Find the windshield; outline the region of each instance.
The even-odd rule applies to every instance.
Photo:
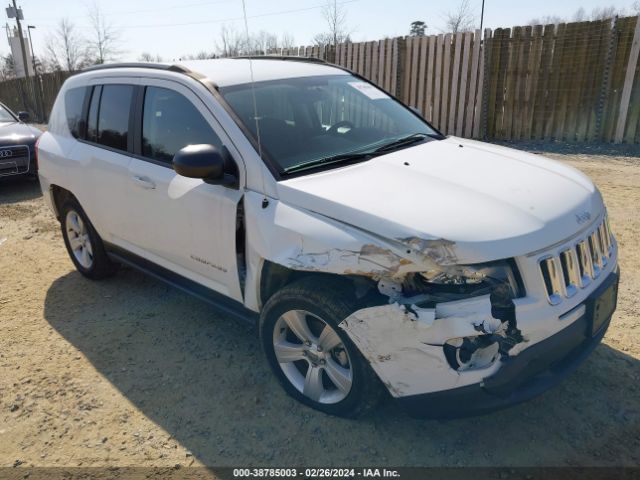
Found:
[[[0,122],[15,122],[16,120],[14,117],[4,106],[0,105]]]
[[[254,83],[260,133],[260,141],[262,149],[272,161],[281,175],[328,165],[337,166],[350,161],[363,161],[391,150],[431,139],[440,137],[428,124],[397,101],[371,84],[350,75],[313,76]],[[251,84],[220,88],[220,93],[256,140],[257,136]]]

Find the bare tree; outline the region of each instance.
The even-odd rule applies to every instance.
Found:
[[[636,2],[635,0],[631,6],[631,9],[634,15],[640,15],[640,0],[636,0]]]
[[[445,19],[446,31],[454,33],[472,31],[475,25],[475,16],[470,5],[470,0],[461,0],[460,4],[457,10],[447,13]]]
[[[0,80],[3,81],[15,78],[15,73],[14,62],[12,54],[8,54],[8,55],[0,57]]]
[[[620,10],[613,6],[606,7],[597,7],[592,10],[591,20],[603,20],[608,18],[612,18],[616,16],[623,16],[625,12],[624,13],[624,8]]]
[[[546,15],[542,17],[538,17],[534,18],[529,21],[529,25],[544,25],[564,23],[566,22],[566,19],[556,15]]]
[[[294,48],[296,47],[295,40],[293,36],[287,32],[286,32],[282,34],[280,42],[280,47],[284,49],[289,49]]]
[[[265,31],[260,31],[249,38],[249,44],[245,47],[246,53],[253,54],[264,54],[279,48],[279,41],[277,35],[275,35]]]
[[[574,22],[580,22],[587,21],[588,17],[584,8],[580,7],[574,14],[572,18],[573,23]]]
[[[575,12],[571,18],[572,22],[594,21],[606,19],[625,15],[625,9],[619,9],[613,6],[607,7],[598,7],[593,9],[590,15],[588,15],[583,7],[581,7]],[[568,19],[555,15],[545,15],[547,16],[534,18],[529,23],[529,25],[552,24],[566,23]],[[637,8],[638,14],[640,14],[640,0],[638,0],[630,7],[633,9]]]
[[[201,60],[217,58],[217,57],[216,53],[212,52],[208,52],[203,50],[204,51],[201,51],[196,54],[192,54],[184,55],[179,58],[180,61],[187,60]]]
[[[239,32],[234,26],[222,25],[219,37],[215,44],[215,51],[211,53],[206,53],[207,57],[201,57],[202,53],[196,56],[190,55],[189,58],[205,58],[232,57],[242,55],[258,54],[259,55],[271,53],[277,51],[281,48],[293,48],[295,45],[294,38],[288,33],[284,33],[280,38],[275,34],[262,30],[252,34],[247,38],[246,34]]]
[[[110,23],[106,20],[99,4],[96,1],[90,8],[88,14],[91,24],[92,32],[89,41],[89,47],[90,55],[94,63],[98,64],[102,64],[108,61],[115,60],[122,53],[118,46],[120,38],[120,32]]]
[[[60,65],[55,61],[47,56],[42,57],[38,56],[34,56],[38,73],[48,73],[58,71],[62,69]]]
[[[337,0],[326,0],[325,4],[322,8],[322,14],[327,24],[328,30],[315,36],[313,41],[318,45],[335,45],[342,43],[349,42],[351,32],[347,27],[347,13],[344,5],[337,4]]]
[[[211,59],[216,58],[216,54],[213,52],[209,52],[202,50],[204,51],[201,51],[196,54],[194,59],[198,60]]]
[[[86,40],[81,37],[76,31],[73,23],[66,18],[62,18],[54,32],[48,36],[46,50],[50,62],[58,65],[61,70],[74,71],[80,69],[88,63],[87,59]]]
[[[138,61],[143,62],[155,63],[159,63],[164,62],[162,58],[159,54],[153,55],[147,52],[143,52],[138,58]]]
[[[220,35],[219,42],[216,42],[216,50],[219,56],[224,57],[230,57],[240,55],[244,49],[245,40],[233,26],[222,25]]]

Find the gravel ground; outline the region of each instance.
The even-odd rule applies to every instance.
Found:
[[[353,422],[319,414],[289,399],[280,389],[263,359],[254,328],[228,318],[202,302],[132,270],[124,269],[113,279],[95,283],[80,277],[68,258],[55,220],[45,207],[36,183],[27,181],[2,182],[0,190],[0,466],[145,466],[316,465],[493,466],[640,465],[640,247],[640,157],[636,151],[580,149],[561,146],[548,155],[581,169],[597,181],[609,208],[612,226],[620,245],[622,274],[619,307],[606,338],[586,362],[560,386],[532,401],[487,416],[449,421],[413,420],[388,403],[372,416]],[[540,150],[541,146],[525,145],[530,150]]]

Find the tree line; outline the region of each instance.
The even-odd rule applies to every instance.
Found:
[[[121,32],[111,23],[107,20],[99,4],[97,2],[86,9],[90,27],[88,35],[81,34],[75,24],[67,18],[60,19],[55,28],[46,38],[46,46],[41,55],[34,55],[35,66],[38,73],[44,73],[58,71],[76,71],[91,65],[100,64],[116,60],[125,52],[120,47]],[[0,81],[15,77],[13,56],[10,54],[0,58]]]

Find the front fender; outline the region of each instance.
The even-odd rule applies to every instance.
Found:
[[[267,206],[263,208],[264,195],[254,192],[247,192],[244,199],[247,263],[247,275],[245,303],[248,308],[259,311],[259,277],[262,265],[265,260],[281,265],[291,270],[365,276],[375,279],[400,277],[409,272],[434,268],[440,258],[451,259],[450,245],[447,241],[410,239],[400,240],[389,240],[311,211],[286,204],[278,200],[270,200]]]

